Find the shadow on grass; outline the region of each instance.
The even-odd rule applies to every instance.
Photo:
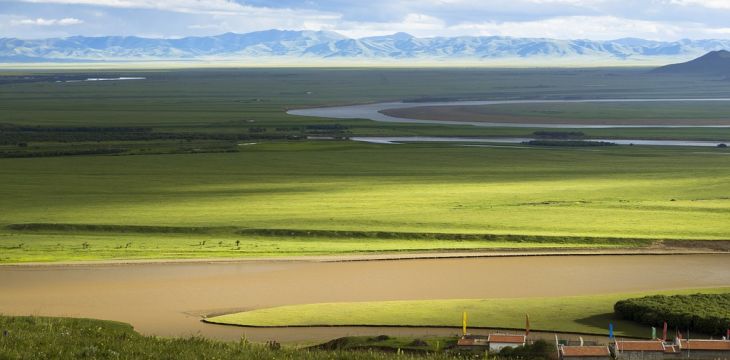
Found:
[[[642,325],[631,321],[619,319],[616,316],[614,312],[609,312],[590,316],[574,320],[577,323],[594,328],[596,332],[604,332],[608,335],[609,324],[613,322],[615,334],[618,336],[621,335],[640,338],[648,338],[651,333],[651,329]]]

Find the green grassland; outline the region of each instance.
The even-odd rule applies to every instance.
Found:
[[[44,261],[72,259],[203,257],[285,254],[293,255],[398,250],[578,246],[626,246],[643,245],[629,239],[728,239],[730,235],[730,157],[725,149],[694,150],[685,148],[617,147],[596,149],[499,147],[477,148],[440,144],[378,145],[334,141],[330,142],[267,143],[250,146],[237,153],[184,155],[90,156],[0,160],[0,197],[2,201],[0,240],[2,261]],[[290,236],[278,229],[344,231]],[[8,228],[11,224],[81,224],[74,226]],[[124,226],[180,227],[170,233],[149,228],[128,229]],[[465,234],[512,235],[500,238],[459,238]],[[104,229],[84,228],[84,224],[120,225]],[[390,232],[394,234],[360,236],[359,232]],[[430,233],[451,234],[440,238],[423,236]]]
[[[689,124],[702,125],[728,125],[730,120],[730,102],[726,101],[665,102],[661,101],[650,101],[648,102],[612,102],[564,103],[532,103],[481,105],[475,106],[430,106],[384,110],[385,114],[396,117],[448,121],[459,121],[527,124],[539,124],[543,123],[564,124],[603,125],[607,124],[622,125],[640,125],[650,127],[654,124],[685,126]],[[625,133],[603,130],[605,136],[612,137]],[[717,135],[723,136],[724,130],[715,128]],[[642,129],[643,134],[647,134],[647,129]],[[678,132],[674,128],[672,132]]]
[[[205,320],[212,323],[246,326],[310,326],[314,325],[331,326],[361,325],[372,326],[416,326],[461,327],[462,312],[467,311],[470,326],[475,327],[510,329],[525,329],[525,314],[529,314],[531,330],[538,330],[605,335],[608,331],[608,323],[613,322],[617,336],[650,337],[651,333],[649,327],[618,318],[612,309],[616,302],[623,299],[654,294],[685,294],[702,293],[713,294],[730,292],[730,288],[712,289],[699,289],[583,296],[537,298],[513,298],[445,300],[400,301],[313,304],[286,306],[248,311],[209,318]]]
[[[242,359],[281,359],[314,360],[323,359],[372,360],[397,358],[402,359],[452,359],[456,357],[447,353],[423,354],[414,355],[362,350],[330,350],[298,349],[286,347],[278,349],[262,344],[254,344],[243,339],[238,342],[224,342],[195,337],[170,339],[140,335],[128,324],[106,321],[87,319],[0,316],[0,352],[0,359]],[[394,339],[382,345],[396,345],[405,339]]]
[[[481,128],[457,126],[376,123],[371,121],[304,118],[286,115],[284,110],[294,108],[398,100],[459,100],[621,98],[684,98],[729,97],[730,82],[713,79],[676,76],[659,76],[647,74],[647,69],[546,69],[540,70],[444,69],[198,69],[194,70],[146,70],[107,72],[69,72],[7,73],[0,75],[0,123],[18,126],[73,127],[141,127],[157,135],[153,137],[185,134],[197,140],[226,137],[257,137],[261,138],[311,135],[321,132],[306,126],[336,124],[347,128],[339,133],[350,135],[408,135],[525,136],[539,129]],[[730,129],[649,129],[592,129],[586,135],[605,137],[730,139]],[[55,82],[90,77],[113,77],[118,76],[144,76],[148,80],[113,82]],[[117,135],[103,134],[96,137],[106,140],[148,139],[150,135],[117,131]],[[43,134],[25,132],[21,138],[37,147]],[[71,141],[90,137],[74,137],[49,129],[54,137]],[[683,113],[701,116],[705,110],[689,106]],[[18,141],[8,141],[7,146]]]
[[[730,83],[713,79],[647,76],[645,69],[577,69],[535,70],[433,69],[203,69],[100,72],[4,72],[0,83],[0,262],[124,259],[234,257],[464,249],[646,246],[636,239],[727,240],[730,236],[730,157],[727,149],[620,147],[591,149],[506,146],[491,148],[464,147],[453,144],[372,145],[340,141],[306,141],[306,136],[403,135],[527,136],[537,129],[377,123],[372,121],[320,119],[285,115],[288,108],[391,100],[552,99],[639,97],[728,97]],[[586,136],[730,140],[730,129],[646,129],[583,129]],[[71,79],[144,75],[148,80],[113,82],[56,82]],[[82,227],[89,224],[117,225],[103,230]],[[38,227],[8,228],[12,224],[42,224]],[[149,227],[178,227],[177,231],[156,231]],[[687,108],[686,112],[701,114],[701,109]]]

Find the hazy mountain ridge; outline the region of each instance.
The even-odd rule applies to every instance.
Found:
[[[730,76],[730,52],[725,50],[721,50],[719,51],[713,51],[696,59],[683,63],[664,66],[654,70],[655,73],[676,74],[692,74],[719,75]]]
[[[173,39],[159,39],[125,36],[55,38],[34,40],[24,40],[13,38],[0,38],[0,62],[26,62],[56,60],[167,60],[221,58],[230,59],[264,57],[299,57],[329,59],[472,59],[527,58],[535,57],[558,58],[576,58],[587,57],[620,60],[657,57],[678,58],[690,58],[715,50],[730,49],[730,40],[683,40],[672,42],[664,42],[630,38],[607,41],[577,40],[567,40],[489,36],[482,37],[472,36],[418,38],[404,33],[356,39],[346,37],[335,32],[319,31],[293,31],[270,30],[243,34],[228,33],[214,36]]]

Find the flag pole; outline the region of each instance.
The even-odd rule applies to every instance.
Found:
[[[465,311],[463,312],[462,323],[462,330],[464,337],[467,333],[467,312]]]

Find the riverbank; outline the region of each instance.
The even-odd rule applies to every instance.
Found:
[[[144,259],[38,262],[0,263],[0,267],[55,267],[78,266],[121,265],[166,264],[190,264],[201,263],[205,264],[222,263],[265,262],[333,262],[386,261],[429,259],[458,259],[481,258],[523,257],[572,256],[630,256],[699,255],[722,254],[730,252],[730,241],[713,240],[709,241],[688,241],[658,242],[650,246],[642,248],[537,248],[533,249],[515,248],[509,248],[489,251],[434,251],[382,253],[331,255],[297,256],[232,257],[210,258],[168,259]]]

